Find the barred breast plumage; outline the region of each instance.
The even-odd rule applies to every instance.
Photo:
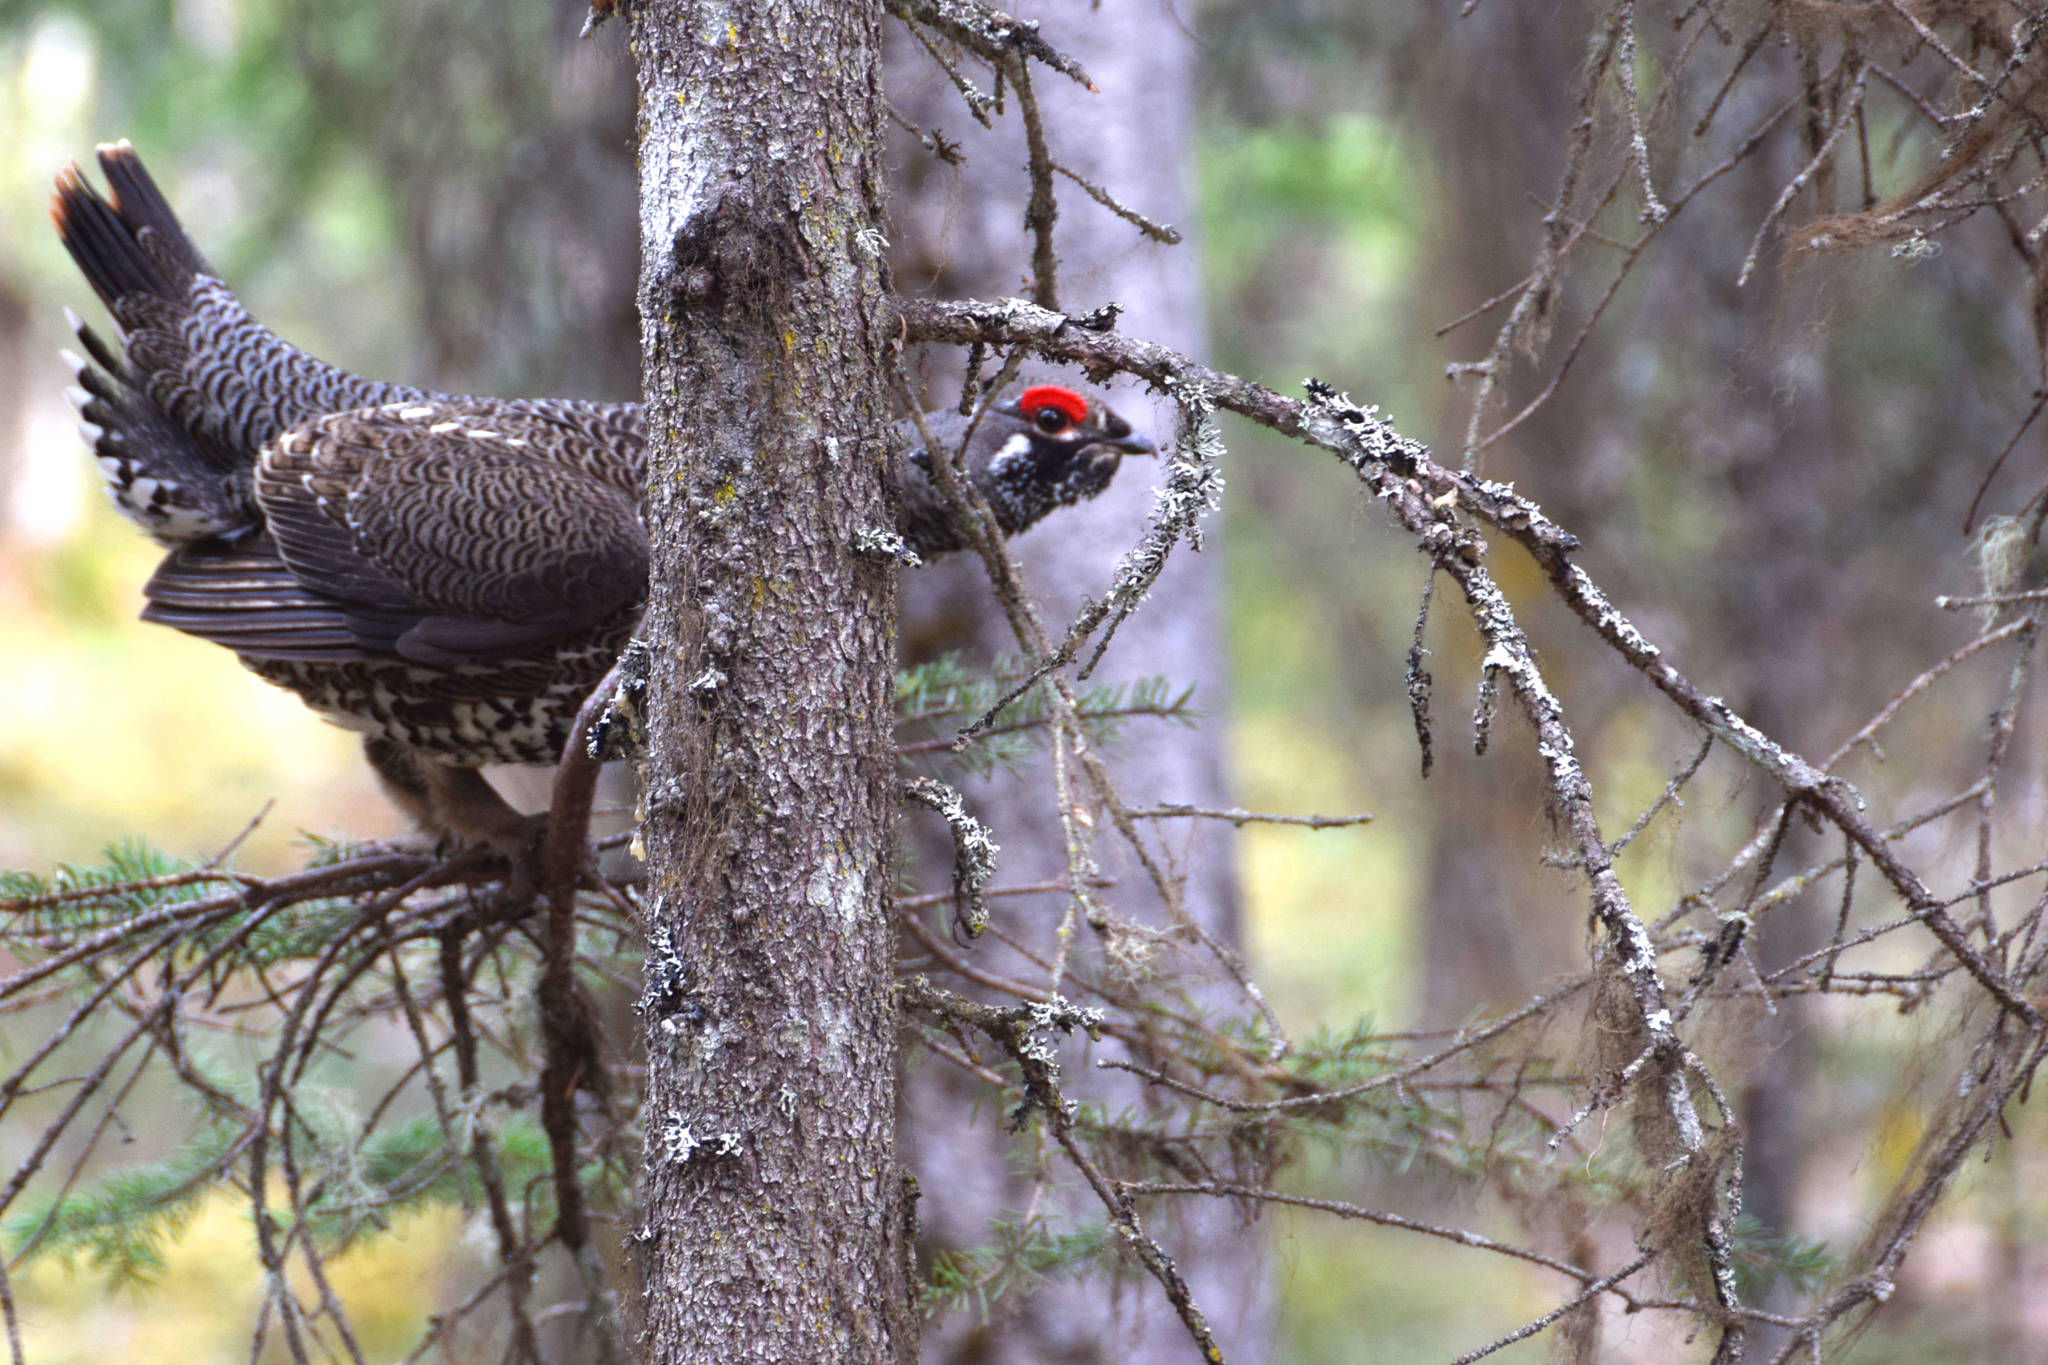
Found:
[[[458,396],[363,379],[293,347],[257,323],[207,264],[126,142],[97,152],[111,194],[102,198],[73,167],[59,175],[52,215],[66,247],[121,329],[119,350],[72,317],[84,355],[70,355],[82,425],[117,507],[170,551],[147,586],[145,618],[231,648],[246,666],[340,724],[365,733],[365,751],[391,795],[427,829],[496,842],[518,837],[525,825],[473,770],[481,764],[554,762],[579,706],[627,642],[644,606],[649,549],[640,510],[646,444],[639,405]],[[1104,405],[1067,389],[1042,385],[991,411],[977,428],[950,414],[927,424],[988,497],[1006,534],[1106,487],[1123,455],[1153,448]],[[928,479],[930,454],[913,450],[901,500],[905,541],[926,556],[961,547],[952,519]]]

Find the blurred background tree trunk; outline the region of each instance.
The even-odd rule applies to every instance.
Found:
[[[583,14],[576,5],[505,5],[496,0],[463,0],[431,6],[340,6],[336,0],[285,0],[286,23],[307,37],[291,46],[320,115],[309,123],[324,142],[370,158],[396,209],[400,256],[428,350],[422,367],[432,383],[459,391],[627,399],[639,394],[638,320],[633,305],[639,246],[634,208],[633,81],[629,61],[608,34],[594,42],[577,41]],[[383,61],[361,61],[365,45],[385,55]]]
[[[1768,270],[1738,292],[1728,247],[1746,240],[1796,167],[1757,157],[1736,170],[1741,187],[1680,220],[1654,265],[1647,297],[1668,300],[1661,328],[1616,327],[1591,339],[1587,363],[1528,425],[1485,455],[1487,472],[1516,481],[1567,527],[1623,528],[1617,505],[1670,449],[1656,432],[1667,423],[1725,444],[1696,446],[1676,481],[1725,479],[1747,514],[1702,525],[1713,502],[1679,493],[1665,513],[1678,522],[1669,544],[1597,538],[1587,557],[1602,580],[1634,588],[1684,546],[1707,543],[1679,648],[1691,659],[1720,642],[1774,638],[1769,654],[1740,650],[1747,670],[1731,694],[1743,713],[1805,751],[1828,740],[1811,702],[1827,691],[1826,662],[1839,657],[1831,623],[1847,611],[1844,576],[1826,573],[1815,531],[1826,510],[1806,493],[1834,458],[1817,365],[1774,375],[1758,367],[1784,367],[1787,351],[1764,344],[1775,327],[1802,333],[1809,303]],[[1504,8],[1487,25],[1444,24],[1427,79],[1404,96],[1443,115],[1431,124],[1450,211],[1467,229],[1445,239],[1438,262],[1445,322],[1529,270],[1540,228],[1538,202],[1554,193],[1581,84],[1585,36],[1603,7],[1586,3],[1573,21]],[[1446,763],[1427,912],[1427,1025],[1444,1026],[1506,1005],[1568,972],[1579,900],[1565,878],[1537,873],[1551,895],[1512,894],[1508,887],[1536,870],[1554,838],[1491,760]],[[1771,1235],[1797,1231],[1799,1133],[1812,1071],[1801,1000],[1786,999],[1771,1013],[1744,1010],[1742,1049],[1757,1054],[1738,1099],[1747,1143],[1743,1210]],[[1620,712],[1632,680],[1561,651],[1546,661],[1581,717]],[[1750,940],[1760,971],[1811,948],[1821,932],[1788,918]],[[1589,306],[1581,288],[1557,302],[1559,340],[1528,373],[1551,365]],[[1446,348],[1454,357],[1483,350],[1498,314],[1452,335]],[[1444,431],[1463,431],[1473,395],[1469,383],[1446,391]],[[1748,803],[1761,819],[1778,793],[1757,790]],[[1725,114],[1736,127],[1767,111],[1736,107]],[[1496,156],[1450,155],[1451,147],[1492,147]],[[1688,376],[1668,389],[1645,382],[1653,375]],[[1634,817],[1613,807],[1611,838]],[[1515,411],[1513,396],[1488,426]],[[1795,835],[1786,858],[1806,852]]]
[[[1143,214],[1192,234],[1194,36],[1168,5],[1104,6],[1060,0],[1013,8],[1087,68],[1101,94],[1041,75],[1036,83],[1052,158]],[[1024,142],[1014,108],[989,132],[972,123],[950,81],[898,30],[888,82],[897,111],[921,130],[938,129],[964,146],[964,166],[946,166],[907,135],[896,136],[899,172],[892,210],[897,288],[942,297],[1027,295],[1031,285]],[[1219,558],[1213,539],[1208,554],[1178,553],[1144,607],[1123,626],[1093,681],[1122,682],[1155,675],[1194,690],[1203,721],[1193,730],[1128,727],[1106,756],[1121,790],[1133,804],[1231,805],[1224,776],[1227,696]],[[981,1085],[929,1063],[906,1086],[905,1157],[924,1182],[925,1252],[983,1246],[995,1221],[1021,1222],[1035,1206],[1036,1160],[1016,1154],[997,1111],[975,1101]],[[1032,1294],[1006,1297],[986,1324],[967,1311],[932,1324],[924,1355],[931,1362],[1179,1362],[1190,1348],[1167,1303],[1145,1283],[1117,1295],[1115,1314],[1105,1314],[1101,1285],[1057,1279]],[[1059,305],[1076,314],[1112,301],[1124,307],[1120,329],[1198,355],[1206,352],[1198,247],[1154,244],[1064,178],[1056,179]],[[1086,598],[1102,594],[1118,557],[1138,541],[1150,512],[1156,467],[1130,459],[1106,495],[1048,521],[1012,544],[1055,639]],[[1269,1356],[1262,1228],[1215,1200],[1159,1230],[1232,1360]],[[981,659],[1017,651],[979,565],[963,557],[905,576],[905,661],[956,651]],[[1034,761],[1020,774],[966,788],[969,803],[1000,843],[999,884],[1062,879],[1067,862],[1047,762]],[[1228,943],[1240,939],[1230,827],[1207,821],[1158,823],[1190,916]],[[1117,885],[1100,896],[1119,913],[1163,929],[1166,918],[1140,867],[1122,854],[1105,822],[1096,849]],[[998,926],[1047,951],[1064,899],[1048,895],[997,902]],[[1109,394],[1119,411],[1165,446],[1177,428],[1174,406],[1125,387]],[[933,407],[958,400],[958,357],[944,356],[923,373]],[[1204,965],[1201,950],[1184,941],[1161,950],[1152,967],[1167,977]],[[1148,1102],[1141,1091],[1096,1072],[1086,1094],[1114,1106]],[[975,960],[1031,980],[1043,971],[984,940]],[[917,845],[927,881],[950,863],[943,839]],[[1116,970],[1090,950],[1086,971]]]
[[[1845,350],[1880,351],[1902,336],[1858,279],[1886,267],[1873,256],[1800,259],[1771,243],[1747,283],[1736,283],[1757,226],[1821,142],[1835,109],[1802,110],[1803,133],[1740,163],[1721,190],[1685,212],[1589,340],[1570,377],[1536,417],[1484,456],[1488,475],[1514,481],[1566,527],[1593,530],[1583,562],[1625,612],[1656,603],[1656,635],[1683,668],[1715,660],[1716,687],[1763,730],[1807,755],[1825,755],[1910,672],[1932,643],[1916,637],[1894,652],[1886,621],[1920,608],[1927,564],[1950,560],[1969,591],[1960,516],[1984,464],[2011,433],[2002,406],[1980,400],[1982,332],[1962,325],[1948,347],[1914,349],[1938,373],[1900,393],[1865,366],[1844,365]],[[1447,322],[1528,273],[1565,158],[1590,41],[1613,7],[1590,0],[1560,11],[1498,6],[1482,24],[1440,15],[1422,26],[1399,102],[1421,112],[1455,232],[1439,239],[1437,323]],[[1534,870],[1554,837],[1489,761],[1445,764],[1427,907],[1427,1023],[1442,1026],[1513,1003],[1568,970],[1577,897],[1552,874],[1563,898],[1510,892],[1517,868]],[[1833,1165],[1812,1129],[1829,1115],[1811,999],[1727,1005],[1715,1031],[1745,1076],[1737,1100],[1746,1139],[1743,1210],[1764,1236],[1817,1236],[1809,1178]],[[1637,680],[1558,650],[1545,663],[1610,762],[1641,739],[1595,718],[1625,715]],[[1759,126],[1797,81],[1807,49],[1792,37],[1766,42],[1716,116],[1723,131]],[[1825,942],[1831,914],[1810,905],[1808,914],[1778,914],[1748,934],[1746,976],[1769,973]],[[1554,302],[1555,332],[1485,427],[1513,413],[1555,369],[1594,301],[1599,283],[1582,277]],[[1820,173],[1799,198],[1793,218],[1865,208],[1864,188]],[[1447,391],[1440,452],[1449,459],[1471,408],[1469,382]],[[1831,853],[1795,820],[1780,851],[1780,868],[1808,864]],[[1449,334],[1446,360],[1481,355],[1501,313]],[[1752,823],[1769,817],[1781,793],[1752,785],[1739,802]],[[1965,264],[1942,282],[1965,298],[1985,292],[1979,271]],[[1988,216],[1967,230],[1989,254],[2004,249]],[[1760,1324],[1750,1349],[1768,1355],[1783,1342]],[[1673,194],[1685,184],[1673,155],[1659,164]],[[1986,294],[1970,317],[1997,319],[2001,304]],[[1927,459],[1926,451],[1966,449],[1979,459]],[[1637,813],[1612,805],[1610,838]],[[1676,131],[1701,114],[1698,101],[1670,119]],[[1669,769],[1683,757],[1676,750],[1644,755]]]

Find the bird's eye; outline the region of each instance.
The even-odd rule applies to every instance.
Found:
[[[1043,433],[1054,434],[1060,432],[1070,424],[1070,419],[1057,408],[1048,406],[1039,409],[1034,418],[1035,424]]]

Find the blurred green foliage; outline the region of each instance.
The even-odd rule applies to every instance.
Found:
[[[1085,1273],[1115,1246],[1104,1224],[1055,1229],[1040,1220],[1021,1225],[1000,1222],[989,1228],[989,1240],[982,1246],[958,1252],[942,1251],[929,1259],[922,1303],[927,1314],[945,1311],[969,1311],[985,1322],[993,1302],[1006,1294],[1024,1293],[1056,1275]]]
[[[127,1167],[99,1182],[27,1205],[7,1220],[0,1241],[11,1261],[27,1264],[39,1258],[76,1259],[114,1290],[159,1286],[169,1265],[166,1248],[183,1234],[208,1199],[218,1196],[221,1167],[233,1158],[224,1133],[201,1130],[171,1162]],[[374,1132],[359,1150],[349,1150],[346,1137],[336,1131],[352,1179],[323,1182],[310,1213],[325,1251],[338,1253],[418,1212],[480,1207],[484,1193],[471,1166],[449,1160],[444,1134],[430,1114]],[[550,1157],[544,1133],[521,1115],[493,1128],[502,1175],[514,1189],[529,1190],[543,1216],[548,1206]],[[317,1093],[308,1091],[311,1102],[294,1119],[321,1118]],[[224,1068],[215,1081],[223,1087],[236,1084],[233,1072]],[[312,1132],[309,1150],[320,1151],[320,1135]]]

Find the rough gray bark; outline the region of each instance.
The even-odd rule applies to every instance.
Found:
[[[1063,1],[1004,6],[1085,65],[1100,94],[1054,79],[1036,82],[1051,157],[1154,220],[1191,228],[1194,37],[1167,8]],[[962,143],[967,162],[956,171],[904,139],[893,237],[903,288],[949,296],[1021,294],[1032,268],[1024,137],[1014,112],[989,133],[971,123],[950,81],[907,42],[892,65],[891,100],[918,128],[939,128]],[[1195,688],[1201,726],[1165,732],[1135,726],[1107,757],[1126,800],[1228,806],[1220,561],[1211,538],[1209,554],[1177,553],[1144,607],[1122,627],[1096,678],[1113,682],[1156,674]],[[1005,1300],[986,1324],[969,1312],[935,1324],[924,1351],[929,1362],[1182,1362],[1193,1350],[1157,1287],[1143,1281],[1113,1294],[1093,1279],[1055,1281]],[[992,1219],[1014,1219],[1033,1204],[1031,1162],[1015,1159],[998,1112],[950,1067],[927,1066],[909,1078],[905,1153],[921,1177],[929,1245],[949,1249],[987,1243]],[[1059,303],[1076,314],[1112,300],[1124,307],[1120,330],[1198,354],[1205,347],[1197,247],[1150,243],[1065,178],[1056,180]],[[1118,556],[1139,539],[1152,506],[1156,469],[1131,461],[1100,499],[1052,518],[1011,545],[1056,636],[1088,596],[1102,595]],[[1230,1360],[1260,1360],[1270,1355],[1261,1231],[1221,1205],[1183,1210],[1155,1230],[1188,1280]],[[906,581],[906,653],[1016,651],[979,565],[962,561],[924,569]],[[1059,879],[1066,855],[1047,764],[964,790],[1001,845],[999,879],[1012,885]],[[1238,939],[1235,873],[1229,827],[1195,820],[1161,832],[1189,916],[1227,943]],[[1095,844],[1117,886],[1101,894],[1117,913],[1157,926],[1166,918],[1135,862],[1121,857],[1112,835]],[[1051,897],[1005,902],[1003,928],[1045,947],[1063,907]],[[1117,408],[1162,444],[1175,434],[1176,409],[1128,387],[1110,391]],[[1116,1107],[1144,1102],[1136,1087],[1097,1071],[1077,1093]],[[1199,948],[1160,954],[1163,976],[1214,970]],[[976,962],[1029,979],[1042,974],[984,941]],[[951,854],[939,843],[926,863],[943,871]],[[1232,993],[1220,1007],[1241,1013],[1245,1000]],[[957,392],[938,387],[932,401],[944,404]],[[1100,1209],[1080,1206],[1079,1218],[1100,1220]]]
[[[860,530],[893,525],[883,479],[888,466],[878,89],[879,4],[824,0],[689,1],[637,6],[631,23],[641,89],[643,343],[652,450],[648,512],[655,549],[648,635],[654,643],[645,834],[649,864],[649,941],[642,1006],[648,1063],[643,1187],[644,1357],[651,1361],[901,1361],[915,1353],[903,1186],[895,1161],[896,1046],[885,856],[895,792],[891,716],[894,568],[854,549]]]

